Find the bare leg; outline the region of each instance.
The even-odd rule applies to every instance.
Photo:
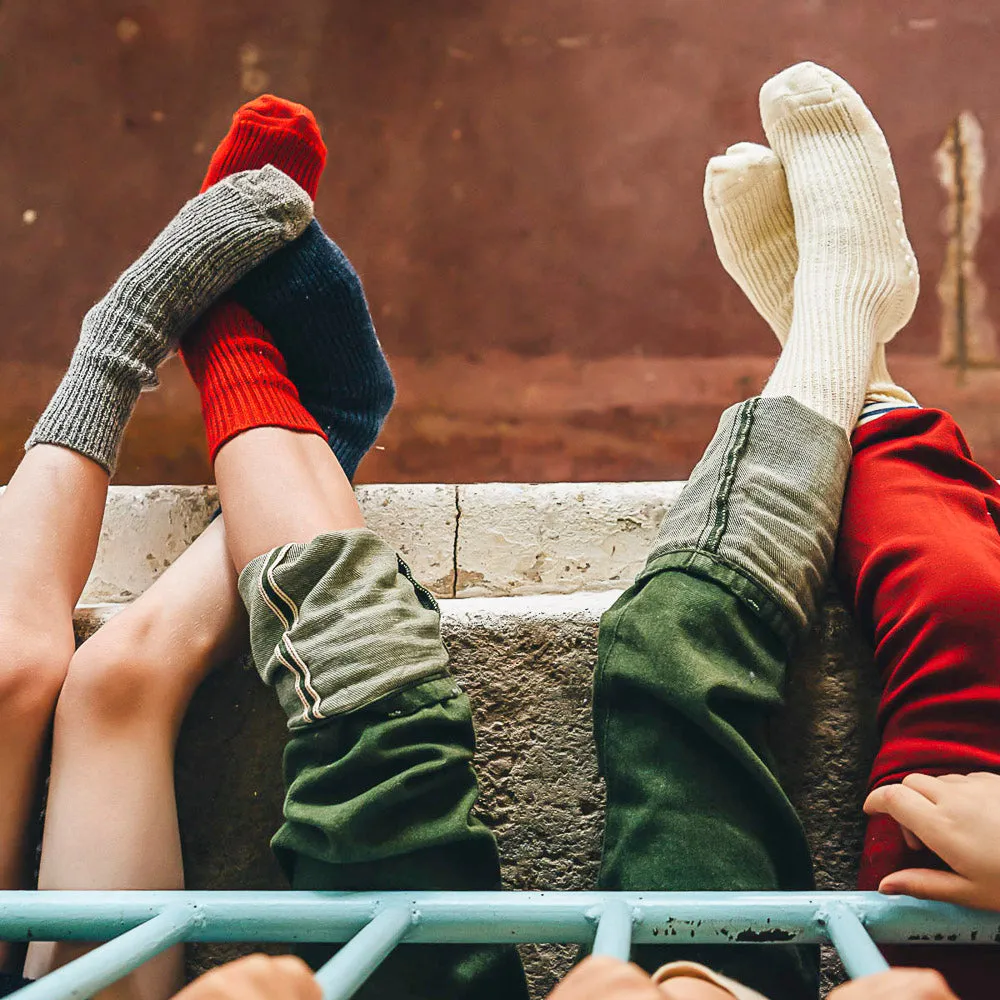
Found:
[[[136,601],[87,641],[74,656],[56,710],[52,765],[39,883],[42,889],[180,889],[184,884],[174,785],[174,750],[181,722],[197,686],[214,667],[236,656],[246,644],[247,622],[227,548],[224,523],[219,519]],[[176,947],[101,995],[156,1000],[170,996],[182,986],[183,950]],[[81,954],[87,948],[58,942],[31,946],[25,973],[35,978]]]
[[[105,504],[109,475],[95,462],[60,446],[40,445],[27,452],[0,500],[0,765],[0,787],[3,791],[3,806],[0,810],[0,888],[20,888],[26,885],[27,836],[38,787],[38,766],[58,694],[74,649],[73,611],[90,571],[96,551]],[[10,948],[0,943],[0,968],[10,955]]]
[[[274,427],[259,427],[241,434],[224,445],[218,453],[215,464],[216,477],[227,520],[229,548],[238,570],[242,570],[252,559],[278,546],[291,542],[308,542],[322,533],[364,527],[365,523],[351,486],[332,451],[321,437]]]

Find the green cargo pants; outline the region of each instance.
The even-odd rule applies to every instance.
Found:
[[[768,721],[780,703],[788,650],[810,620],[829,568],[850,452],[844,432],[791,400],[755,399],[726,411],[714,440],[664,523],[645,570],[602,621],[595,689],[595,736],[609,794],[601,887],[620,889],[799,889],[811,886],[811,866],[801,827],[775,775],[767,744]],[[478,787],[471,763],[475,740],[468,701],[449,677],[436,605],[387,546],[369,531],[349,531],[274,550],[247,566],[239,585],[250,612],[253,656],[263,679],[274,687],[289,719],[285,821],[272,844],[295,889],[498,889],[499,865],[494,837],[472,813]],[[515,950],[496,946],[403,946],[396,950],[359,995],[366,998],[522,1000],[527,990]],[[779,1000],[816,995],[816,958],[811,949],[740,946],[693,950],[673,946],[636,950],[647,968],[678,957],[699,959]],[[315,965],[333,949],[310,947],[305,955]]]

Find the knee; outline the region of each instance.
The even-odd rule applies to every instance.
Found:
[[[159,624],[156,619],[130,607],[108,622],[79,648],[71,660],[56,711],[56,726],[62,728],[73,724],[110,729],[150,725],[158,720],[172,721],[174,715],[168,671],[164,669]]]
[[[35,634],[21,623],[13,623],[8,630],[0,620],[0,713],[5,725],[26,724],[34,728],[47,726],[50,721],[66,676],[73,650],[73,638],[71,632],[62,640],[49,634]]]

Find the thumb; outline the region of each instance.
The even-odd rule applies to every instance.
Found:
[[[918,868],[901,870],[885,876],[879,884],[878,892],[889,895],[908,895],[922,899],[935,900],[963,905],[973,905],[970,901],[974,895],[974,886],[968,879],[953,872]]]

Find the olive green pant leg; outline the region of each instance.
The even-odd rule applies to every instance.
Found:
[[[609,800],[600,887],[630,890],[806,890],[813,887],[810,854],[801,825],[780,783],[769,744],[770,721],[781,706],[789,651],[812,617],[830,568],[851,449],[843,430],[789,399],[755,399],[727,411],[705,456],[665,520],[644,571],[602,620],[595,685],[595,733]],[[676,938],[666,947],[637,948],[635,958],[651,970],[672,959],[698,960],[778,1000],[816,997],[818,949],[798,946],[685,946]]]
[[[404,563],[370,531],[350,531],[320,536],[307,545],[285,546],[257,559],[241,574],[240,587],[251,617],[251,642],[255,663],[265,681],[275,687],[289,719],[290,737],[285,752],[285,821],[271,844],[296,890],[499,890],[499,860],[494,836],[472,812],[479,789],[472,764],[475,740],[468,698],[449,676],[437,606],[428,592],[413,582]],[[390,955],[357,996],[370,1000],[465,1000],[474,997],[519,1000],[528,996],[523,971],[514,947],[403,944]],[[315,967],[328,959],[336,947],[311,945],[301,951]]]

